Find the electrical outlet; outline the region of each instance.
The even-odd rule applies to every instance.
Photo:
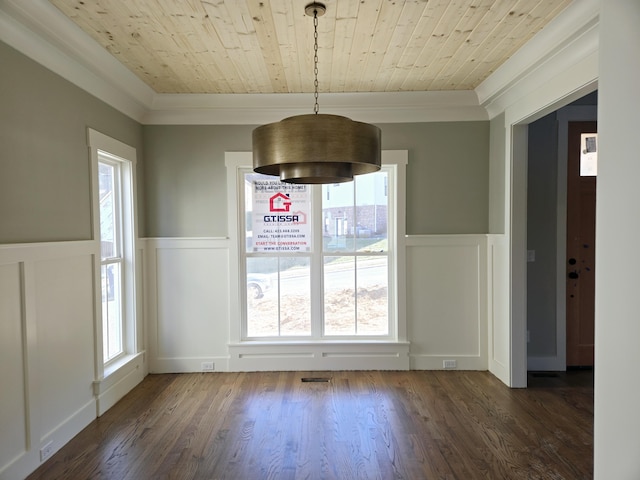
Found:
[[[201,365],[201,370],[204,372],[210,372],[214,371],[214,362],[202,362]]]
[[[43,462],[53,455],[53,443],[54,442],[50,441],[48,443],[43,446],[40,450],[40,461]]]
[[[444,360],[443,363],[443,368],[448,369],[453,369],[457,368],[457,361],[455,360]]]
[[[527,343],[531,342],[530,341],[530,332],[531,331],[527,330]]]

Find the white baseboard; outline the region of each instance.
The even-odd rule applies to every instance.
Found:
[[[183,373],[206,372],[214,371],[215,372],[223,372],[228,371],[229,358],[226,356],[205,356],[207,357],[184,358],[180,357],[166,358],[158,358],[154,359],[150,366],[150,374],[175,373]],[[213,370],[209,370],[203,367],[203,363],[213,363]]]
[[[102,380],[94,382],[94,390],[97,400],[97,416],[102,415],[144,379],[145,374],[143,362],[144,360],[144,351],[128,359],[116,370]]]
[[[411,370],[458,370],[487,371],[486,360],[478,356],[434,355],[410,354]],[[446,360],[454,360],[456,364],[455,368],[445,368],[443,362]]]
[[[49,457],[54,454],[96,418],[96,401],[93,399],[84,405],[50,432],[41,438],[40,441],[34,439],[31,448],[8,465],[0,472],[0,480],[13,480],[26,477],[43,463],[40,459],[40,449],[51,442],[51,453]]]

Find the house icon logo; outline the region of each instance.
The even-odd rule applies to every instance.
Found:
[[[290,197],[280,192],[279,192],[274,195],[270,197],[269,201],[270,211],[273,212],[289,212],[292,203]]]

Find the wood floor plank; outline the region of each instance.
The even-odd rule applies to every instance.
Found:
[[[547,377],[530,377],[530,388],[511,390],[487,372],[436,371],[371,372],[267,372],[151,375],[100,418],[87,427],[28,478],[33,479],[94,479],[115,480],[178,479],[182,480],[245,479],[448,479],[455,480],[492,479],[590,479],[593,474],[593,372],[560,373]],[[301,382],[304,377],[329,378],[330,382]]]

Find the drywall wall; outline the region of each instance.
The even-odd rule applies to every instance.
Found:
[[[494,234],[504,234],[505,232],[506,191],[505,164],[505,146],[506,138],[505,117],[504,112],[494,118],[490,122],[490,147],[489,170],[489,191],[488,232]]]
[[[409,149],[409,163],[407,171],[407,234],[453,234],[488,233],[489,122],[475,122],[447,122],[392,124],[381,124],[383,150]],[[226,195],[224,151],[250,151],[252,126],[144,126],[146,208],[146,236],[151,237],[227,237]]]
[[[3,43],[0,41],[0,63],[2,67],[0,78],[0,146],[0,243],[19,243],[70,240],[86,240],[91,238],[90,176],[86,134],[87,127],[91,127],[138,149],[138,176],[142,179],[142,130],[139,124]],[[139,203],[140,214],[144,212],[144,205]]]

